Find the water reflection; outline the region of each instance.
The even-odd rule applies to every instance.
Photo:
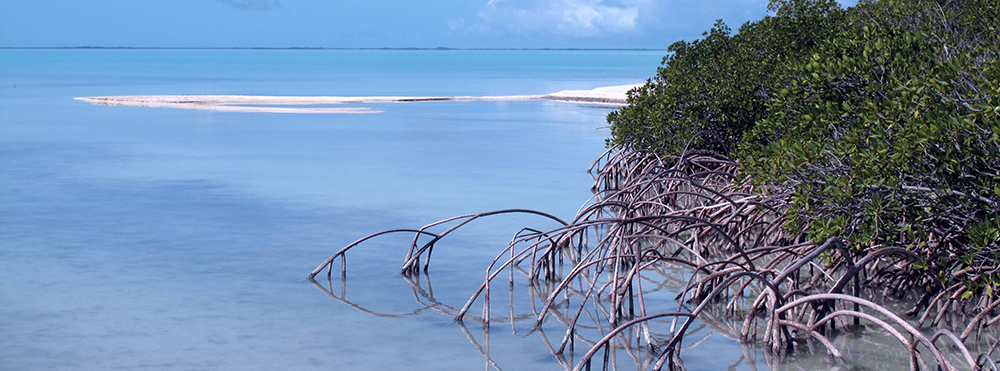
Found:
[[[366,308],[355,302],[347,299],[347,278],[346,274],[342,275],[340,281],[339,295],[335,293],[333,279],[328,275],[325,286],[313,278],[308,279],[315,287],[328,296],[335,299],[364,313],[378,317],[395,318],[401,318],[420,314],[430,309],[446,315],[455,315],[456,309],[435,299],[431,285],[429,275],[425,272],[423,275],[427,285],[426,290],[422,285],[418,274],[412,277],[406,276],[402,277],[409,283],[412,290],[414,300],[420,305],[420,307],[408,313],[385,313]]]
[[[612,330],[606,325],[613,312],[607,298],[590,298],[594,303],[581,310],[575,303],[586,295],[587,290],[593,283],[590,276],[581,275],[577,282],[564,291],[566,295],[550,306],[541,326],[533,326],[539,315],[543,303],[557,287],[559,281],[533,281],[523,280],[529,273],[518,265],[509,270],[506,300],[496,297],[492,298],[493,306],[506,304],[504,314],[490,316],[488,323],[483,316],[468,315],[455,323],[478,353],[483,357],[486,369],[503,370],[503,365],[491,353],[491,332],[495,337],[504,323],[509,325],[509,334],[521,339],[536,337],[556,362],[565,370],[570,370],[577,366],[579,355],[597,345]],[[327,296],[361,312],[375,317],[396,318],[410,317],[433,312],[447,318],[454,318],[460,309],[439,300],[435,295],[431,275],[425,271],[410,275],[399,275],[409,286],[415,306],[411,311],[393,313],[349,299],[349,277],[344,269],[341,275],[327,275],[326,279],[309,279],[313,286]],[[662,330],[676,328],[676,322],[665,320],[629,328],[616,335],[608,344],[610,349],[601,362],[611,368],[631,366],[646,369],[653,367],[661,355],[656,350],[669,340],[674,333]],[[698,324],[687,331],[687,338],[693,340],[682,348],[695,365],[703,365],[698,347],[707,347],[713,353],[718,349],[719,335],[734,342],[739,336],[738,324],[719,313],[707,313]],[[646,300],[677,303],[671,299],[686,284],[684,268],[669,264],[663,264],[644,272],[639,278],[650,287],[644,292]],[[755,371],[760,360],[769,365],[777,365],[778,359],[769,357],[752,344],[741,344],[738,357],[734,355],[727,369],[748,368]],[[531,299],[524,303],[516,297],[526,291]],[[370,299],[371,293],[361,293],[363,299]],[[566,330],[574,322],[575,328]]]

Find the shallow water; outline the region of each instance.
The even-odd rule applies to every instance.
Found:
[[[655,69],[661,55],[650,52],[316,51],[16,50],[0,50],[0,335],[0,369],[295,369],[480,368],[485,361],[450,317],[426,312],[404,318],[374,317],[326,296],[304,279],[310,270],[338,248],[372,231],[415,226],[454,215],[508,207],[537,208],[568,217],[589,197],[587,167],[603,150],[605,109],[558,102],[458,102],[371,105],[386,112],[373,115],[291,115],[94,106],[71,99],[78,96],[141,94],[404,95],[482,95],[529,94],[640,82]],[[440,299],[460,306],[481,275],[479,270],[518,228],[538,219],[500,218],[455,236],[435,254],[434,289]],[[382,312],[407,313],[415,309],[409,286],[395,271],[403,256],[401,238],[377,240],[353,256],[348,297]],[[493,347],[515,355],[506,366],[515,369],[552,369],[553,362],[535,341],[517,339]]]

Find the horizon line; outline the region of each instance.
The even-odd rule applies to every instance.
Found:
[[[650,48],[495,48],[485,47],[481,48],[431,47],[161,47],[109,46],[55,46],[41,47],[23,46],[19,47],[5,46],[0,46],[0,49],[15,50],[59,50],[68,49],[91,50],[410,50],[421,51],[426,50],[433,51],[437,50],[442,51],[454,50],[459,51],[465,50],[500,51],[516,51],[520,50],[527,51],[668,51],[668,49]]]

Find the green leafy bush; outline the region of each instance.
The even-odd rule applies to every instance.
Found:
[[[756,184],[794,192],[787,226],[815,241],[835,236],[846,238],[858,249],[874,245],[895,245],[915,248],[945,274],[953,275],[973,265],[996,264],[996,256],[961,259],[971,253],[969,229],[989,220],[996,220],[1000,196],[1000,96],[996,19],[1000,19],[1000,1],[935,2],[931,1],[880,1],[860,4],[848,15],[851,24],[826,40],[810,60],[794,68],[778,97],[769,101],[766,114],[746,135],[737,154],[742,169]],[[985,244],[997,247],[996,238]]]
[[[608,143],[639,149],[663,149],[672,154],[681,153],[686,147],[727,153],[736,148],[744,133],[766,114],[766,102],[773,97],[780,82],[786,79],[785,71],[812,55],[824,37],[843,24],[843,12],[834,0],[794,0],[771,3],[776,15],[743,25],[735,37],[721,19],[702,39],[691,42],[679,41],[670,46],[669,52],[656,76],[630,96],[629,105],[610,115],[608,119],[612,126],[612,137]]]
[[[717,151],[736,158],[743,173],[765,193],[789,195],[786,229],[815,241],[841,236],[861,254],[870,246],[906,246],[924,257],[914,268],[929,269],[945,284],[956,277],[991,295],[1000,277],[1000,126],[1000,0],[891,0],[863,1],[853,8],[841,9],[831,0],[772,1],[773,16],[743,26],[735,36],[721,21],[700,41],[674,43],[655,78],[631,94],[628,106],[608,116],[613,135],[609,144],[677,156],[690,149]]]

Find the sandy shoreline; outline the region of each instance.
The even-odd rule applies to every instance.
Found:
[[[541,95],[483,96],[456,96],[448,97],[420,96],[371,96],[363,97],[321,96],[254,96],[232,95],[147,95],[125,96],[83,97],[73,98],[97,105],[175,108],[235,112],[307,113],[377,113],[381,111],[365,107],[267,107],[262,105],[292,106],[297,105],[323,105],[381,103],[398,103],[444,101],[512,101],[543,100],[620,105],[626,104],[627,92],[641,84],[602,87],[591,90],[569,90]]]

